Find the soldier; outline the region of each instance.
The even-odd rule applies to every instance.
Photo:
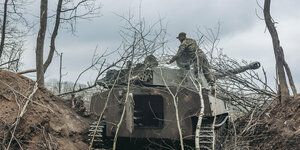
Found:
[[[180,32],[178,37],[176,37],[181,43],[177,52],[175,56],[174,56],[168,61],[165,63],[169,64],[173,63],[175,60],[179,67],[188,70],[190,69],[190,65],[193,64],[194,72],[194,73],[197,79],[198,77],[198,70],[202,70],[206,79],[211,86],[212,88],[212,93],[214,93],[215,89],[215,81],[210,71],[210,66],[205,54],[204,53],[198,46],[195,40],[190,38],[186,38],[186,33],[182,32]]]
[[[84,106],[84,102],[83,98],[84,100],[83,96],[80,96],[72,98],[74,99],[74,107],[72,108],[75,108],[75,111],[82,116],[85,117],[89,116],[88,112],[86,111],[86,107]]]

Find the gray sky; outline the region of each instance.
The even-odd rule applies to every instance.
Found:
[[[268,31],[266,30],[264,21],[257,16],[263,17],[262,11],[257,4],[255,0],[199,0],[142,0],[100,0],[102,7],[101,12],[102,16],[91,21],[83,20],[78,23],[76,36],[73,36],[65,30],[60,30],[57,39],[57,50],[64,53],[64,57],[63,64],[64,68],[63,72],[68,74],[62,78],[65,81],[74,81],[80,72],[90,65],[93,52],[97,45],[99,52],[106,50],[113,50],[120,44],[121,39],[118,33],[122,24],[121,19],[116,14],[127,15],[130,10],[137,18],[140,3],[141,1],[142,15],[148,24],[152,24],[161,17],[167,26],[167,38],[169,47],[176,53],[179,43],[175,38],[182,31],[186,32],[188,37],[196,38],[196,32],[197,28],[205,30],[205,28],[213,28],[217,26],[219,21],[221,25],[219,48],[223,48],[223,52],[229,56],[237,60],[260,61],[266,70],[269,78],[269,82],[274,82],[275,74],[275,62],[271,39]],[[271,15],[278,24],[276,24],[277,29],[282,46],[284,50],[286,60],[290,66],[295,81],[296,87],[300,88],[300,67],[297,67],[299,62],[300,48],[299,38],[300,36],[300,0],[292,0],[286,1],[274,0],[271,4]],[[36,38],[35,36],[29,39],[26,45],[27,49],[23,57],[24,66],[21,69],[29,69],[35,67],[35,57],[34,50]],[[59,77],[59,71],[58,63],[59,59],[56,55],[46,74],[46,80]],[[94,73],[90,72],[84,76],[80,82],[84,83],[94,78]],[[50,5],[49,10],[49,14],[56,9],[54,5]],[[38,10],[39,4],[37,4],[35,9],[38,17]],[[49,41],[44,48],[49,49]],[[262,6],[264,1],[258,0]],[[53,31],[50,25],[48,31]],[[32,32],[37,35],[37,29]]]

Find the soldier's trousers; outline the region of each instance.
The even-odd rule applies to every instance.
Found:
[[[215,82],[215,80],[211,72],[211,68],[209,63],[206,57],[207,56],[200,56],[202,55],[198,56],[198,57],[194,59],[192,63],[193,63],[194,73],[197,79],[198,77],[198,70],[201,71],[201,69],[208,83],[212,86]]]
[[[207,59],[205,54],[203,53],[199,53],[193,58],[190,57],[192,56],[184,55],[182,56],[177,59],[176,62],[178,66],[178,67],[183,68],[187,70],[190,70],[190,66],[193,65],[194,73],[197,79],[198,77],[198,70],[203,72],[204,75],[208,83],[211,85],[215,83],[215,80],[212,74],[211,73],[211,68],[209,63]]]

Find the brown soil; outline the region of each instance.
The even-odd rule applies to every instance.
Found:
[[[263,123],[262,129],[263,129],[261,133],[263,138],[263,139],[260,140],[255,142],[255,146],[259,149],[268,149],[276,150],[274,149],[291,150],[300,150],[300,95],[299,95],[295,98],[291,98],[289,102],[288,103],[284,105],[276,104],[271,110],[266,113],[264,118],[263,119],[264,125]]]
[[[25,77],[11,72],[0,70],[0,150],[8,147],[11,139],[10,149],[28,149],[32,150],[47,149],[50,147],[53,149],[71,150],[77,150],[88,149],[88,142],[86,141],[87,133],[89,127],[90,119],[81,117],[66,104],[66,101],[54,95],[48,90],[43,88],[36,91],[27,107],[24,115],[20,119],[19,115],[33,90],[35,85],[34,81]],[[14,132],[14,128],[17,120],[17,125]]]

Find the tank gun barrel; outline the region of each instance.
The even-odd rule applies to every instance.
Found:
[[[230,75],[234,74],[238,74],[246,71],[252,69],[250,70],[254,70],[260,68],[261,64],[258,62],[253,62],[248,65],[242,66],[238,68],[230,70],[220,71],[223,73],[216,73],[215,75],[216,79],[217,79]]]

